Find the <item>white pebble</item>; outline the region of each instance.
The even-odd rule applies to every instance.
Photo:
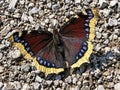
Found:
[[[0,59],[2,59],[3,55],[0,51]]]
[[[120,83],[118,83],[114,85],[114,89],[116,90],[120,90]]]
[[[112,0],[111,2],[110,0],[110,5],[111,7],[115,6],[118,2],[118,0]]]
[[[0,66],[0,73],[3,73],[4,69],[4,67]]]
[[[38,13],[39,9],[36,8],[38,7],[34,7],[28,12],[31,14],[33,14]]]
[[[29,21],[32,23],[34,23],[33,18],[32,16],[28,16]]]
[[[103,86],[104,85],[100,85],[94,90],[105,90]]]
[[[81,2],[81,0],[75,0],[75,2],[76,4]]]
[[[21,20],[26,21],[28,21],[28,16],[24,13],[23,12],[21,19]]]
[[[96,32],[96,36],[97,38],[101,38],[101,36],[102,36],[100,32]]]
[[[11,0],[9,5],[9,9],[14,9],[16,4],[18,0]]]
[[[31,87],[27,84],[25,84],[23,85],[21,90],[29,90],[30,88]]]

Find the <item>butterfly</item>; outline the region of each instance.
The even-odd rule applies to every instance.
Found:
[[[91,43],[91,41],[94,37],[94,30],[96,19],[96,10],[94,9],[87,9],[86,8],[85,13],[82,13],[78,14],[78,17],[73,18],[64,25],[61,27],[59,33],[57,30],[53,30],[53,33],[52,33],[48,31],[39,31],[41,32],[36,31],[32,31],[28,33],[27,31],[17,32],[15,32],[11,37],[10,35],[9,39],[12,43],[13,46],[15,46],[20,49],[21,52],[24,57],[24,58],[28,59],[33,60],[34,63],[37,69],[43,72],[48,75],[49,74],[53,73],[57,74],[64,71],[65,68],[73,68],[80,67],[80,65],[86,62],[89,62],[88,59],[90,55],[92,52],[93,47]]]

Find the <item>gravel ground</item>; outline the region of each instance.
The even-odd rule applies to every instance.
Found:
[[[118,0],[62,0],[57,1],[53,0],[0,0],[0,90],[56,90],[110,90],[120,90],[120,1]],[[59,75],[50,75],[47,77],[42,73],[36,69],[31,61],[26,60],[21,57],[21,55],[20,51],[16,48],[11,46],[10,42],[9,42],[5,39],[4,39],[8,34],[10,32],[17,30],[23,31],[24,30],[39,30],[41,29],[51,31],[53,26],[57,25],[58,26],[62,26],[65,21],[66,16],[67,17],[71,17],[80,12],[82,8],[87,8],[89,7],[93,7],[97,8],[98,15],[98,19],[96,23],[96,29],[95,27],[96,36],[94,40],[92,42],[94,46],[94,49],[92,54],[90,58],[91,63],[85,72],[84,72],[86,65],[86,64],[75,70],[76,71],[72,74],[66,75],[66,73],[63,73]]]

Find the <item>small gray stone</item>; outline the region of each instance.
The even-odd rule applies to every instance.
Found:
[[[29,3],[28,7],[34,7],[34,3]]]
[[[107,44],[109,43],[109,40],[107,39],[102,43]]]
[[[89,87],[87,86],[81,86],[83,87],[79,90],[89,90]]]
[[[78,80],[75,76],[73,79],[73,84],[76,84]]]
[[[71,0],[65,0],[65,3],[70,3]]]
[[[0,49],[2,49],[6,47],[4,44],[0,44]]]
[[[41,83],[43,80],[41,77],[37,76],[36,75],[35,81]]]
[[[60,90],[62,89],[58,87],[56,90]]]
[[[50,9],[52,5],[52,4],[50,1],[48,4],[47,2],[47,5]]]
[[[105,90],[103,86],[104,85],[100,85],[94,90]]]
[[[98,51],[101,49],[101,45],[99,44],[98,43],[95,47],[95,50]]]
[[[68,76],[65,80],[66,83],[72,83],[72,81],[71,76]]]
[[[17,13],[12,16],[15,18],[21,18],[21,14],[19,13]]]
[[[40,88],[40,84],[38,82],[34,82],[36,83],[33,83],[34,90],[39,90]]]
[[[55,26],[58,25],[58,21],[56,19],[52,19],[52,23],[54,27]]]
[[[100,6],[101,7],[103,3],[106,3],[106,0],[99,0],[99,2],[98,2]]]
[[[20,50],[16,50],[11,53],[12,58],[15,58],[13,59],[20,57],[21,55]]]
[[[54,17],[55,15],[56,14],[53,14],[49,15],[49,17],[50,19]]]
[[[21,90],[30,90],[30,86],[26,83],[27,84],[24,84]]]
[[[39,9],[37,7],[33,7],[29,12],[30,14],[34,14],[39,12]]]
[[[2,88],[2,90],[9,90],[7,88],[7,84],[5,82]]]
[[[50,86],[51,85],[53,81],[51,80],[47,80],[46,83]]]
[[[0,61],[2,59],[3,55],[0,51]]]
[[[105,53],[109,52],[110,51],[110,47],[105,47]]]
[[[52,7],[52,9],[54,12],[58,12],[59,8],[58,4],[54,4]]]
[[[118,39],[118,37],[115,33],[113,36],[113,40]]]
[[[120,90],[120,83],[118,83],[114,85],[114,89],[116,90]]]
[[[30,65],[28,64],[24,65],[22,65],[21,68],[24,72],[29,72],[30,70]]]
[[[4,67],[0,66],[0,73],[3,73],[4,71]]]
[[[108,24],[110,26],[116,26],[118,22],[117,21],[116,19],[110,18],[109,17]]]
[[[11,0],[9,5],[9,9],[14,9],[16,4],[18,0]]]
[[[80,0],[75,0],[76,5],[78,2],[78,4],[82,1]]]
[[[101,38],[102,34],[100,32],[96,32],[96,36],[98,39]]]
[[[4,84],[1,82],[0,83],[0,90],[2,88]]]
[[[24,21],[28,21],[28,17],[24,12],[21,17],[21,20]]]
[[[59,84],[59,80],[55,80],[54,83],[54,84],[56,88]]]
[[[34,23],[33,18],[32,16],[28,16],[29,22]]]
[[[111,0],[110,3],[111,8],[112,7],[116,5],[118,2],[118,0]]]
[[[15,87],[16,90],[18,90],[22,88],[21,83],[17,81],[14,81]]]
[[[20,2],[20,4],[24,5],[25,1],[23,0],[18,1]]]
[[[11,30],[11,26],[8,24],[9,25],[5,26],[4,27],[0,32],[0,36],[8,35],[6,34]],[[4,39],[3,41],[5,41]]]

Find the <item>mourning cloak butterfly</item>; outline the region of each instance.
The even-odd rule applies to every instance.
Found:
[[[83,14],[79,14],[77,18],[74,18],[70,20],[67,24],[63,26],[59,32],[57,30],[53,30],[53,35],[51,32],[45,31],[37,32],[39,31],[31,31],[29,34],[27,31],[19,32],[15,32],[9,39],[12,43],[15,46],[19,48],[24,58],[32,60],[37,68],[38,69],[46,74],[56,73],[57,74],[63,71],[64,71],[65,68],[73,68],[80,67],[80,65],[86,62],[88,62],[88,59],[90,55],[92,52],[92,48],[93,48],[90,41],[94,38],[94,30],[96,18],[96,10],[91,9],[87,9],[86,11],[86,15],[82,13]]]

